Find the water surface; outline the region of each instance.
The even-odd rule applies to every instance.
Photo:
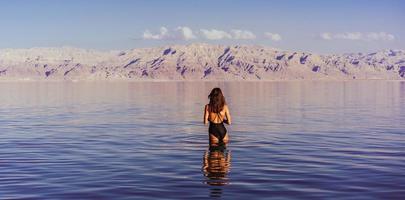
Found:
[[[219,197],[227,199],[400,199],[405,197],[405,82],[376,81],[332,82],[308,82],[293,81],[289,82],[140,82],[48,83],[44,82],[10,83],[0,82],[0,199],[202,199]],[[202,113],[209,91],[218,85],[223,89],[233,116],[233,124],[227,127],[230,134],[231,142],[226,152],[208,152],[208,128],[202,124]]]

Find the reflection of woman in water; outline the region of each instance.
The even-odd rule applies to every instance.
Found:
[[[229,140],[229,135],[228,137],[227,131],[223,123],[231,124],[231,118],[228,106],[226,104],[225,99],[220,88],[214,88],[208,96],[209,100],[209,104],[206,105],[204,111],[204,124],[209,124],[209,141],[210,147],[216,147],[223,146],[225,147]]]
[[[230,152],[225,150],[226,151],[206,151],[204,155],[203,162],[203,170],[204,174],[208,179],[206,183],[210,185],[217,185],[215,186],[225,185],[229,182],[228,181],[227,175],[230,169],[230,161],[231,157]]]

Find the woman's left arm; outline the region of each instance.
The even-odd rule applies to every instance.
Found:
[[[227,124],[230,125],[231,125],[231,120],[232,122],[230,112],[229,109],[229,108],[226,104],[225,115],[227,120]]]

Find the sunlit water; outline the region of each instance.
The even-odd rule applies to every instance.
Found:
[[[242,82],[217,83],[203,82],[121,83],[107,82],[85,83],[0,83],[0,199],[200,199],[220,197],[226,199],[405,199],[405,82],[374,81],[326,82]],[[208,128],[202,124],[203,107],[207,102],[207,95],[214,86],[219,86],[223,89],[233,116],[233,125],[227,126],[231,142],[226,152],[208,152]]]

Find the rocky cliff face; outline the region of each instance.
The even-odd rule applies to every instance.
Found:
[[[72,48],[44,48],[22,49],[8,49],[0,50],[0,80],[103,80],[107,79],[114,80],[262,80],[331,79],[336,80],[345,79],[382,79],[405,80],[405,51],[399,50],[388,50],[367,54],[320,55],[303,52],[291,52],[258,46],[228,46],[201,44],[192,44],[183,46],[179,45],[156,48],[146,48],[121,51],[102,52]]]

